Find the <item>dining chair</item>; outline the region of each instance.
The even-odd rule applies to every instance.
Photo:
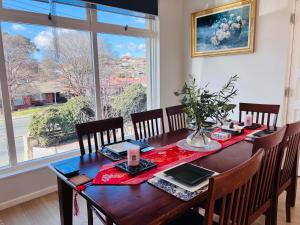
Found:
[[[252,188],[257,185],[257,177],[264,154],[264,150],[261,149],[254,154],[250,159],[241,165],[219,175],[210,178],[209,182],[207,203],[204,217],[194,210],[190,210],[184,214],[184,215],[168,224],[169,225],[181,225],[185,224],[192,225],[211,225],[215,224],[224,225],[229,225],[233,224],[238,225],[248,225],[249,210],[248,210],[253,202],[251,195]],[[216,202],[221,202],[221,207],[218,222],[213,222]]]
[[[163,110],[161,109],[155,109],[157,110],[153,110],[132,114],[131,113],[132,122],[134,127],[134,131],[136,140],[139,140],[147,138],[158,135],[165,132],[164,122],[163,117]]]
[[[252,197],[254,200],[254,204],[250,207],[250,211],[249,224],[252,224],[256,219],[262,215],[266,215],[266,225],[273,225],[276,223],[276,219],[274,215],[274,211],[276,207],[275,196],[276,198],[276,185],[278,181],[279,174],[278,169],[281,164],[283,151],[282,150],[282,143],[284,135],[285,135],[286,127],[284,127],[279,130],[271,134],[254,140],[252,151],[253,155],[261,149],[265,149],[265,154],[263,160],[262,165],[259,172],[258,184],[256,188],[252,192]]]
[[[283,142],[283,158],[282,163],[279,169],[280,171],[280,177],[278,181],[277,190],[277,195],[275,200],[278,204],[278,197],[282,192],[286,191],[286,218],[287,222],[291,222],[291,207],[295,207],[296,197],[297,183],[298,161],[299,152],[300,136],[300,121],[287,125],[286,131]],[[277,213],[277,206],[274,211],[276,217]]]
[[[273,119],[273,123],[272,125],[275,131],[277,128],[277,120],[280,108],[280,105],[259,104],[251,103],[240,103],[239,106],[239,122],[241,123],[243,119],[243,113],[244,111],[246,115],[249,113],[251,113],[253,117],[253,122],[263,124],[261,125],[266,125],[268,129],[270,129],[271,121],[272,117]]]
[[[124,141],[124,131],[123,120],[123,117],[114,118],[103,120],[89,122],[76,125],[76,130],[79,142],[80,150],[82,156],[86,153],[86,146],[89,153],[92,153],[94,147],[96,152],[99,150],[99,146],[103,146],[107,144],[112,144],[118,141]],[[85,137],[87,140],[87,147],[84,143]],[[92,143],[94,139],[94,146]],[[119,137],[116,136],[120,133]]]
[[[101,147],[105,145],[115,143],[119,141],[124,141],[124,128],[123,121],[123,117],[113,118],[109,119],[90,122],[79,124],[76,125],[76,129],[80,147],[81,156],[86,154],[86,146],[89,154],[91,154],[93,150],[93,145],[96,152]],[[112,222],[107,219],[95,208],[92,205],[88,200],[87,203],[87,207],[88,225],[93,225],[93,211],[100,220],[101,220],[103,224],[108,225],[112,225]],[[87,140],[87,147],[85,144],[85,137]]]
[[[186,118],[186,114],[184,111],[184,106],[182,105],[178,105],[176,106],[168,107],[166,108],[166,112],[168,120],[169,130],[171,132],[182,129],[187,127]]]

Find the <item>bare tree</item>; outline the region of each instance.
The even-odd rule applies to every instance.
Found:
[[[34,52],[38,50],[35,44],[25,37],[18,35],[14,36],[4,32],[3,37],[4,51],[6,66],[9,93],[12,103],[17,96],[23,95],[30,94],[32,89],[32,81],[38,69],[38,62],[32,56]]]

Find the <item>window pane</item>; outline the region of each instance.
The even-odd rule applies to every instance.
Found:
[[[97,15],[98,21],[99,22],[112,24],[124,26],[128,25],[129,27],[142,28],[147,28],[147,19],[138,17],[120,14],[104,11],[98,11]]]
[[[23,11],[39,13],[44,14],[49,14],[50,10],[50,4],[48,3],[31,0],[3,0],[3,8],[18,10]],[[86,11],[84,8],[68,5],[56,3],[55,2],[53,12],[55,15],[69,18],[85,20],[86,18]]]
[[[0,167],[1,167],[9,165],[8,150],[8,149],[5,124],[3,112],[3,107],[1,93],[1,89],[0,91]]]
[[[81,31],[58,29],[54,30],[51,28],[43,26],[23,25],[11,23],[2,23],[4,49],[11,102],[11,106],[13,111],[13,122],[18,162],[29,160],[46,156],[79,148],[75,133],[75,124],[87,121],[93,120],[95,115],[94,96],[94,87],[90,33]],[[17,25],[22,26],[23,32],[14,30],[13,27]]]
[[[147,39],[125,36],[106,34],[99,34],[98,39],[100,75],[101,95],[101,102],[103,107],[102,112],[102,117],[107,118],[119,116],[124,116],[126,132],[125,133],[133,135],[133,131],[131,123],[131,113],[145,111],[147,108],[148,67],[146,53],[146,49]]]

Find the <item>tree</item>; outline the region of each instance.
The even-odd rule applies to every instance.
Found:
[[[92,53],[89,33],[78,31],[63,31],[58,32],[58,39],[56,45],[55,38],[52,38],[51,42],[46,51],[47,56],[48,60],[52,60],[56,68],[55,72],[58,79],[61,79],[65,90],[64,91],[71,96],[85,96],[90,98],[93,94],[93,80]],[[53,67],[53,64],[49,63],[45,64],[44,70],[48,68],[45,66]]]
[[[112,97],[112,101],[111,103],[112,107],[112,111],[114,112],[116,116],[123,116],[123,117],[125,121],[126,122],[130,121],[132,112],[133,113],[142,112],[142,111],[146,111],[147,107],[147,101],[146,88],[140,84],[133,84],[125,88],[123,93],[122,94],[118,96]]]
[[[31,55],[38,50],[35,44],[25,37],[18,35],[14,36],[7,33],[3,33],[3,37],[4,51],[6,66],[9,93],[12,101],[19,95],[30,94],[30,90],[34,88],[32,85],[32,81],[38,69],[38,62]]]

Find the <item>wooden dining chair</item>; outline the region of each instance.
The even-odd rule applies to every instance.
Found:
[[[165,132],[164,122],[163,117],[163,110],[161,109],[155,109],[157,110],[153,110],[132,114],[131,115],[132,121],[134,128],[135,136],[136,140],[139,140],[147,138],[158,135]]]
[[[251,113],[253,117],[253,122],[258,123],[264,125],[266,125],[269,130],[272,125],[275,131],[277,128],[277,120],[280,108],[280,105],[259,104],[249,103],[240,103],[239,106],[239,122],[241,123],[243,119],[243,113],[244,111],[246,116],[249,113]],[[273,124],[271,121],[273,117]]]
[[[255,139],[253,146],[252,153],[254,154],[261,149],[265,149],[265,154],[263,160],[262,165],[259,172],[259,176],[257,188],[252,191],[252,196],[254,200],[254,204],[251,206],[250,211],[249,224],[252,224],[256,219],[262,215],[266,215],[266,225],[273,225],[276,223],[276,219],[274,216],[274,209],[277,207],[274,200],[276,195],[276,185],[278,181],[278,175],[279,177],[278,169],[281,164],[283,151],[282,150],[282,143],[284,135],[285,135],[286,127],[285,127],[269,135],[259,138]]]
[[[115,143],[119,141],[124,141],[124,135],[123,118],[119,117],[115,118],[90,122],[79,124],[76,125],[76,129],[80,147],[81,156],[86,155],[86,147],[90,155],[94,149],[98,152],[99,148],[105,145]],[[87,207],[88,225],[93,225],[93,211],[100,220],[101,220],[103,224],[107,225],[111,225],[113,224],[109,219],[104,217],[97,209],[93,207],[89,200],[87,203]],[[87,146],[85,146],[85,137],[87,140]]]
[[[110,119],[96,121],[79,124],[76,125],[76,130],[79,142],[80,150],[83,156],[86,152],[86,147],[88,151],[91,154],[94,146],[96,152],[101,147],[107,144],[112,144],[118,141],[124,141],[124,135],[123,118],[119,117]],[[85,137],[87,140],[87,147],[84,143]],[[118,132],[120,132],[120,137],[117,137]],[[92,143],[93,140],[93,145]]]
[[[284,151],[282,163],[279,169],[280,174],[280,178],[278,181],[276,203],[278,203],[278,198],[281,193],[285,191],[287,192],[286,197],[286,218],[287,222],[291,222],[291,207],[295,207],[296,197],[297,183],[298,161],[299,152],[300,136],[300,121],[287,125],[286,131],[283,142],[283,149]],[[277,207],[274,212],[277,216]]]
[[[210,178],[208,190],[208,198],[204,218],[197,212],[190,210],[182,216],[169,224],[167,225],[181,225],[185,224],[190,225],[211,225],[215,224],[224,225],[248,225],[249,210],[248,210],[253,202],[252,194],[252,190],[257,184],[257,177],[264,154],[264,150],[260,150],[247,161],[241,165],[217,176]],[[213,221],[217,201],[221,206],[218,222]]]
[[[182,105],[178,105],[176,106],[168,107],[166,108],[166,112],[168,120],[169,130],[171,132],[185,128],[187,128],[186,118],[186,114],[184,111],[184,106]]]

